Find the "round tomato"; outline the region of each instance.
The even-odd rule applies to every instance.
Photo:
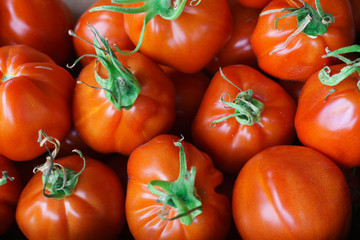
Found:
[[[299,146],[282,145],[269,148],[256,155],[246,163],[240,172],[236,180],[233,192],[233,216],[238,230],[242,238],[247,240],[274,239],[278,240],[285,239],[345,239],[348,234],[351,220],[351,204],[349,190],[343,173],[328,157],[310,148]]]
[[[298,137],[302,144],[314,148],[327,155],[338,164],[343,167],[351,167],[360,165],[360,139],[356,136],[360,129],[360,91],[357,84],[360,79],[359,74],[355,72],[335,86],[329,86],[325,85],[319,80],[318,73],[315,73],[305,84],[300,95],[295,120],[295,125]],[[346,66],[345,64],[335,65],[330,67],[331,74],[336,74],[340,72],[342,68]]]
[[[232,65],[224,68],[213,77],[201,103],[192,125],[192,138],[196,146],[205,152],[209,154],[217,168],[227,173],[233,174],[237,174],[246,161],[260,151],[270,146],[282,144],[292,144],[295,135],[294,120],[296,108],[296,104],[283,88],[274,81],[266,77],[256,70],[248,66],[242,65]]]
[[[127,169],[129,178],[125,205],[126,217],[131,233],[135,239],[224,239],[229,229],[231,217],[229,199],[224,195],[219,194],[214,190],[222,181],[223,177],[220,171],[214,168],[212,161],[206,154],[200,151],[188,142],[180,142],[178,137],[170,135],[160,135],[135,150],[130,156]]]
[[[21,183],[20,176],[16,168],[11,161],[0,155],[0,236],[6,233],[9,229],[15,222],[15,212],[18,198],[22,189],[22,185]]]
[[[262,9],[272,0],[236,0],[240,3],[245,6],[252,8],[257,8]]]
[[[204,69],[212,75],[216,73],[219,69],[219,67],[223,67],[228,65],[237,64],[243,64],[254,67],[257,67],[257,58],[253,52],[250,40],[258,18],[260,13],[260,9],[250,8],[246,7],[242,5],[236,0],[229,0],[231,11],[233,18],[233,29],[232,34],[230,38],[224,46],[217,54],[213,59]]]
[[[333,50],[353,44],[355,37],[355,30],[353,17],[350,4],[348,0],[308,0],[304,1],[294,0],[273,0],[263,10],[251,38],[253,50],[258,59],[259,67],[267,73],[279,79],[305,81],[315,72],[327,65],[331,65],[337,61],[333,58],[322,58],[326,53],[325,49]],[[282,8],[284,11],[279,12]]]
[[[135,10],[135,14],[124,14],[125,29],[134,44],[138,45],[140,37],[142,33],[144,22],[147,22],[139,50],[145,55],[149,57],[159,64],[170,66],[182,72],[190,73],[194,73],[202,70],[205,66],[215,55],[226,42],[231,35],[232,27],[232,18],[228,2],[228,0],[182,1],[176,7],[174,1],[159,1],[160,4],[155,3],[158,1],[144,1],[146,5],[141,1],[135,1],[127,0],[123,1],[113,0],[116,3],[126,4],[127,10],[119,9],[119,11],[129,13],[134,13],[134,9],[144,5],[144,12],[139,12]]]
[[[98,0],[87,10],[81,15],[76,24],[74,30],[75,34],[79,36],[88,41],[93,42],[94,38],[93,34],[89,28],[89,24],[96,28],[100,34],[106,36],[110,44],[113,48],[114,43],[120,49],[125,50],[135,48],[132,42],[125,31],[124,24],[124,18],[122,13],[118,13],[110,11],[94,11],[90,12],[89,9],[97,6],[106,5],[116,5],[110,0]],[[85,54],[95,54],[94,46],[93,47],[84,41],[76,37],[72,39],[76,53],[79,57]],[[93,58],[83,58],[80,62],[84,65],[88,64]]]
[[[36,0],[29,0],[25,1],[19,0],[0,0],[0,46],[14,44],[22,44],[30,46],[47,54],[59,65],[65,65],[73,54],[73,48],[71,38],[68,34],[68,30],[73,28],[74,22],[74,18],[70,9],[62,0],[44,0],[40,1]]]
[[[70,73],[56,64],[47,56],[43,53],[30,47],[23,45],[16,45],[12,46],[5,46],[0,48],[0,144],[0,154],[12,160],[20,161],[33,159],[43,154],[46,150],[40,147],[37,142],[39,129],[43,129],[53,136],[61,140],[65,137],[71,127],[71,100],[75,83]]]
[[[20,229],[28,240],[37,239],[106,239],[115,239],[120,233],[123,227],[125,219],[124,214],[124,195],[121,183],[116,174],[106,165],[96,160],[86,157],[85,160],[85,167],[78,177],[75,188],[71,190],[66,189],[64,192],[70,191],[70,195],[64,196],[63,192],[58,196],[47,197],[43,193],[43,184],[46,174],[36,173],[25,187],[19,198],[16,214],[16,220]],[[71,177],[75,174],[80,172],[84,165],[84,160],[77,155],[73,155],[54,161],[67,169],[68,181],[65,188],[70,185]],[[63,177],[59,177],[55,183],[55,187],[60,188],[63,184]],[[47,190],[44,193],[49,194],[56,192]],[[55,179],[57,175],[53,175]]]

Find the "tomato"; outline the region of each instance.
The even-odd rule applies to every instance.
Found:
[[[236,0],[240,3],[245,6],[252,8],[257,8],[262,9],[272,0]]]
[[[301,146],[284,145],[271,147],[261,152],[248,161],[240,172],[236,180],[233,192],[233,215],[238,230],[243,239],[274,239],[278,240],[285,239],[345,239],[348,234],[351,220],[351,204],[349,190],[344,176],[339,168],[329,158],[313,149]]]
[[[303,81],[285,80],[278,80],[277,82],[288,92],[290,96],[292,96],[296,103],[298,102],[298,99],[300,95],[302,88],[304,84],[304,82]]]
[[[246,161],[260,151],[272,145],[287,144],[291,144],[294,138],[295,133],[294,126],[294,118],[296,109],[296,105],[292,98],[274,81],[266,77],[255,69],[245,65],[231,65],[222,69],[223,77],[219,71],[212,79],[199,108],[192,125],[192,133],[193,141],[200,149],[209,154],[217,168],[229,174],[237,174]],[[228,105],[232,103],[236,104],[236,109]],[[248,111],[256,106],[256,112]],[[236,117],[231,114],[238,114]]]
[[[91,12],[88,10],[96,6],[105,5],[114,5],[111,0],[98,0],[83,13],[78,20],[75,26],[74,31],[77,35],[88,41],[93,42],[94,36],[89,28],[88,24],[90,24],[98,30],[100,34],[106,36],[109,41],[110,45],[116,44],[118,48],[125,50],[134,48],[133,44],[125,31],[124,24],[124,18],[122,13],[117,13],[110,11],[95,11]],[[79,57],[85,54],[95,54],[95,51],[93,47],[84,41],[78,38],[73,38],[73,42],[76,53]],[[91,58],[84,58],[80,61],[83,65],[87,64],[94,59]]]
[[[25,44],[43,52],[53,58],[56,63],[60,65],[65,65],[73,55],[73,48],[71,38],[68,34],[68,30],[73,28],[74,20],[72,13],[66,4],[61,0],[44,0],[40,1],[36,0],[29,0],[25,1],[19,0],[2,0],[0,3],[0,46],[18,44]]]
[[[159,134],[168,132],[173,124],[175,113],[175,92],[174,87],[171,81],[161,69],[158,65],[137,51],[135,54],[128,55],[117,54],[118,63],[123,65],[121,72],[126,70],[127,77],[122,76],[118,71],[119,65],[114,73],[115,65],[108,71],[114,71],[109,73],[105,68],[103,64],[109,65],[109,63],[96,63],[95,60],[84,67],[79,75],[78,80],[87,84],[77,84],[74,92],[73,101],[73,120],[75,128],[81,138],[85,143],[96,151],[102,153],[110,153],[115,152],[128,155],[137,147]],[[98,76],[102,77],[107,89],[106,91],[100,86],[96,79]],[[119,107],[118,103],[124,104],[128,103],[130,98],[125,99],[125,94],[130,93],[132,103],[128,105]],[[114,98],[113,94],[120,92],[120,96]],[[136,91],[139,91],[134,98],[132,94]],[[113,90],[108,90],[113,86],[117,87]],[[121,89],[125,89],[123,96]],[[98,75],[93,74],[95,70]],[[121,84],[118,83],[120,78]],[[109,91],[113,91],[110,95]]]
[[[126,5],[130,9],[122,12],[129,12],[145,3],[145,12],[134,14],[124,14],[125,29],[133,43],[137,46],[143,28],[145,15],[147,23],[144,31],[140,52],[152,59],[156,62],[160,64],[169,66],[179,71],[187,73],[194,73],[200,71],[215,55],[226,42],[231,35],[232,27],[232,18],[228,3],[228,0],[182,1],[177,7],[171,6],[174,1],[167,1],[170,6],[164,6],[147,0],[140,2],[134,3],[134,1],[116,1]],[[163,14],[164,18],[160,16],[154,16],[154,13]],[[183,8],[181,3],[187,3]],[[178,18],[174,19],[179,14],[181,14]]]
[[[201,72],[190,74],[180,72],[169,67],[161,66],[167,75],[172,81],[174,85],[176,94],[175,111],[175,120],[170,133],[178,136],[182,135],[187,139],[191,139],[191,130],[190,132],[191,125],[199,106],[210,81],[210,79],[208,76]]]
[[[262,10],[262,14],[266,14],[259,18],[251,39],[253,50],[258,59],[259,67],[267,73],[279,79],[306,81],[312,74],[325,66],[334,64],[337,60],[329,58],[321,58],[326,54],[325,49],[333,50],[350,45],[355,41],[355,30],[353,17],[350,4],[348,0],[307,0],[302,3],[297,0],[274,0]],[[311,21],[306,26],[304,30],[295,35],[297,29],[301,29],[307,21],[304,15],[309,16],[313,15]],[[325,17],[321,17],[316,10],[315,3],[320,4],[324,12],[318,11]],[[292,8],[294,12],[275,12],[279,9],[287,9]],[[315,13],[300,13],[300,11],[305,11],[305,9],[315,9]],[[296,11],[299,15],[297,16],[291,16],[283,17],[287,14],[295,14]],[[277,26],[275,28],[275,22],[278,20]],[[321,22],[323,18],[325,25]]]
[[[0,236],[7,232],[11,226],[15,223],[15,212],[18,198],[22,189],[21,181],[20,176],[16,168],[13,164],[13,162],[0,155]]]
[[[53,136],[61,140],[66,136],[71,126],[71,100],[75,83],[74,79],[69,72],[57,65],[47,56],[43,53],[30,47],[23,45],[16,45],[12,46],[5,46],[0,48],[0,75],[1,79],[0,84],[0,153],[9,159],[18,161],[29,160],[37,157],[45,152],[45,148],[40,148],[37,142],[39,129],[43,129]]]
[[[222,176],[221,172],[214,168],[213,164],[208,155],[200,151],[188,142],[183,141],[179,144],[179,138],[171,135],[161,135],[154,138],[147,143],[137,148],[130,156],[127,167],[129,179],[125,207],[127,221],[131,232],[135,239],[223,239],[226,235],[229,229],[231,217],[230,216],[230,204],[228,198],[224,195],[219,194],[214,190],[222,181]],[[163,183],[169,186],[182,181],[186,181],[174,188],[180,191],[185,191],[190,195],[184,196],[175,191],[174,195],[170,195],[171,200],[165,208],[166,213],[162,211],[164,199],[166,203],[166,197],[161,198],[148,188],[148,186],[159,187]],[[188,210],[199,208],[197,204],[201,204],[202,211],[200,213],[196,210],[196,216],[188,215],[172,220],[163,220],[162,218],[170,219],[178,215],[184,206],[186,204]],[[173,207],[173,201],[178,198],[182,204]],[[192,222],[186,222],[187,218],[192,218]],[[192,205],[194,198],[197,200],[196,204]]]
[[[33,177],[26,186],[20,196],[16,212],[16,220],[20,229],[28,240],[38,239],[113,239],[120,234],[124,224],[124,193],[119,179],[115,173],[106,165],[96,160],[86,157],[85,160],[86,164],[84,169],[79,176],[74,190],[70,195],[54,198],[47,197],[43,195],[43,184],[42,175],[40,172],[33,176]],[[78,155],[73,155],[54,161],[66,168],[69,168],[77,173],[82,169],[84,162]],[[58,187],[62,186],[62,179],[59,179]]]
[[[335,86],[328,86],[321,83],[318,77],[318,73],[316,73],[305,83],[300,96],[295,121],[295,125],[298,137],[302,144],[314,148],[327,155],[342,167],[352,167],[360,164],[360,139],[356,136],[360,129],[360,92],[357,83],[360,78],[358,73],[354,73]],[[341,64],[332,66],[330,68],[332,74],[337,74],[346,64]],[[331,89],[335,89],[335,92],[331,93]]]
[[[253,67],[257,67],[257,59],[253,52],[250,40],[258,18],[260,13],[260,9],[249,8],[242,5],[236,0],[229,0],[231,11],[233,18],[233,30],[232,34],[230,38],[224,46],[217,54],[213,59],[205,68],[206,71],[213,75],[219,70],[219,67],[223,67],[228,65],[237,64],[243,64],[248,65]]]

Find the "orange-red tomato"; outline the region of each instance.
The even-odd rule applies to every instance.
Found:
[[[299,27],[297,16],[290,16],[282,18],[278,20],[277,28],[275,28],[275,23],[276,19],[289,13],[289,11],[269,13],[260,17],[259,18],[251,39],[253,50],[258,59],[259,67],[267,73],[279,79],[305,81],[315,72],[326,66],[334,64],[335,58],[322,58],[326,53],[325,49],[328,48],[332,51],[353,44],[355,37],[355,26],[350,4],[348,0],[321,0],[320,3],[324,12],[332,15],[334,22],[329,24],[326,31],[322,28],[315,33],[310,25],[301,32],[292,36]],[[273,0],[263,9],[262,13],[275,10],[287,8],[293,8],[297,9],[304,4],[298,0]],[[304,1],[315,9],[315,0]],[[327,17],[323,18],[327,21]],[[308,32],[304,33],[305,29]]]
[[[233,192],[233,216],[238,230],[242,238],[247,240],[256,239],[276,240],[289,239],[346,239],[348,234],[351,220],[351,205],[349,189],[342,171],[329,158],[313,149],[301,146],[283,146],[270,147],[256,155],[246,163],[240,172],[236,180]]]
[[[13,162],[0,155],[0,236],[6,233],[9,229],[15,222],[15,212],[19,195],[21,194],[22,186],[19,172],[14,165]]]
[[[38,137],[38,130],[43,129],[47,132],[61,141],[66,135],[70,129],[71,125],[71,102],[75,81],[69,72],[57,65],[48,56],[41,52],[25,45],[16,45],[12,46],[5,46],[0,48],[0,144],[0,153],[9,159],[18,161],[29,160],[37,157],[44,153],[46,149],[40,147],[37,141]]]
[[[192,138],[195,145],[205,152],[209,154],[218,169],[231,174],[237,174],[246,161],[250,159],[253,155],[270,146],[282,144],[292,144],[295,135],[294,120],[296,105],[293,100],[280,85],[265,76],[256,70],[246,65],[231,65],[222,69],[224,76],[233,83],[231,83],[224,79],[219,72],[212,79],[193,122],[192,127]],[[251,89],[253,93],[251,100],[262,102],[263,106],[256,114],[257,120],[251,123],[244,123],[240,120],[246,115],[240,115],[239,118],[233,117],[228,118],[214,124],[214,121],[233,114],[240,113],[246,108],[246,113],[254,105],[252,102],[244,108],[241,107],[245,101],[241,101],[237,104],[240,110],[236,110],[222,102],[222,99],[230,102],[234,102],[236,98],[241,99],[238,94],[245,94]]]
[[[115,173],[106,165],[96,160],[86,157],[86,165],[83,172],[79,176],[77,184],[71,195],[58,199],[45,197],[42,192],[43,188],[42,174],[40,172],[33,176],[20,195],[16,212],[16,220],[20,229],[28,240],[37,239],[63,239],[115,239],[120,233],[123,227],[125,221],[124,210],[124,193],[119,179]],[[73,155],[54,161],[71,170],[78,172],[82,169],[84,162],[78,155]]]
[[[120,13],[109,11],[95,11],[91,12],[88,10],[96,6],[107,5],[114,6],[115,4],[110,0],[98,0],[81,15],[76,24],[74,28],[75,34],[92,43],[94,39],[94,35],[89,28],[89,24],[96,28],[99,33],[104,36],[108,39],[110,45],[114,51],[113,45],[115,44],[120,49],[124,50],[129,49],[129,50],[135,48],[132,42],[125,31],[124,24],[124,18],[122,13]],[[74,36],[73,41],[74,46],[77,56],[79,57],[85,54],[95,54],[94,47],[90,45],[84,41]],[[86,65],[94,59],[85,57],[81,60],[81,64]]]
[[[182,141],[183,148],[185,153],[188,171],[191,167],[196,167],[195,185],[196,191],[202,202],[202,212],[194,218],[193,222],[188,225],[181,223],[179,218],[172,221],[164,220],[158,215],[162,210],[163,203],[157,201],[158,196],[149,191],[148,185],[152,180],[174,181],[178,178],[180,169],[179,158],[179,148],[173,144],[180,138],[170,135],[161,135],[154,138],[147,143],[137,148],[130,156],[127,167],[129,179],[125,207],[127,220],[131,233],[135,239],[169,239],[173,240],[182,239],[224,239],[229,229],[231,216],[229,199],[225,196],[215,192],[215,188],[222,182],[223,177],[220,171],[214,168],[212,161],[206,154],[200,151],[188,142]],[[171,218],[177,215],[177,209],[170,207],[165,207],[169,210],[165,218]],[[188,199],[180,199],[185,201]]]
[[[71,38],[68,34],[68,30],[73,28],[74,22],[74,18],[70,9],[62,0],[28,0],[24,1],[20,0],[0,0],[0,46],[9,45],[22,44],[30,46],[47,54],[58,64],[64,66],[72,56],[73,52],[73,47]]]

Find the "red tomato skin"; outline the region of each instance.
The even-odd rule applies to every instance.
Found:
[[[148,23],[145,30],[143,42],[140,48],[141,52],[155,61],[160,64],[169,66],[179,71],[187,73],[194,73],[203,69],[206,65],[215,55],[230,37],[232,29],[232,18],[228,2],[228,0],[208,0],[199,3],[197,6],[190,6],[191,1],[187,2],[183,12],[177,20],[169,21],[157,16]],[[125,29],[133,43],[137,45],[142,27],[145,14],[124,14]],[[137,8],[141,3],[131,5]]]
[[[268,14],[260,17],[251,38],[253,50],[258,59],[259,66],[262,70],[278,79],[306,81],[312,74],[326,66],[332,65],[336,62],[335,58],[321,58],[326,54],[325,50],[326,46],[331,51],[353,44],[355,39],[355,29],[353,17],[350,4],[347,0],[328,0],[326,1],[321,1],[321,5],[324,11],[333,15],[335,22],[329,25],[327,33],[312,39],[302,32],[289,41],[286,47],[270,55],[269,53],[277,47],[281,46],[286,40],[297,28],[297,23],[296,16],[287,17],[278,20],[278,31],[274,26],[274,22],[276,18],[288,12]],[[262,12],[275,9],[294,7],[290,1],[278,0],[273,0],[265,7]],[[306,0],[306,2],[315,8],[315,0]]]
[[[229,229],[231,220],[229,199],[224,195],[215,192],[215,188],[222,182],[223,176],[220,171],[214,168],[211,160],[205,153],[201,152],[188,142],[182,141],[186,156],[188,170],[192,166],[196,167],[196,173],[195,186],[203,204],[203,212],[197,216],[192,224],[185,226],[178,219],[173,221],[165,221],[157,216],[162,207],[161,203],[156,202],[157,196],[151,193],[147,188],[148,183],[153,180],[175,181],[178,177],[179,173],[179,148],[174,146],[174,142],[180,139],[172,135],[159,135],[147,143],[136,149],[130,156],[127,168],[129,178],[127,192],[125,207],[126,217],[131,233],[135,239],[169,239],[173,240],[188,239],[224,239]],[[171,218],[178,214],[171,208],[168,217]]]
[[[270,2],[272,1],[270,0],[236,0],[240,3],[245,6],[252,8],[257,8],[262,9]]]
[[[225,76],[244,91],[252,89],[254,98],[260,100],[265,106],[261,116],[261,121],[250,126],[240,124],[235,118],[230,118],[211,127],[213,121],[234,113],[234,109],[229,108],[220,102],[222,94],[227,93],[234,99],[239,92],[237,88],[223,79],[219,72],[212,79],[193,122],[192,127],[192,138],[195,145],[208,154],[209,154],[217,168],[229,174],[237,174],[246,161],[250,159],[253,155],[270,146],[282,144],[292,144],[295,135],[294,120],[296,105],[292,98],[274,81],[266,77],[256,70],[245,65],[231,65],[222,69]]]
[[[329,158],[313,149],[301,146],[284,145],[269,148],[256,155],[243,167],[236,180],[233,192],[233,216],[238,230],[242,238],[247,240],[274,239],[278,240],[285,239],[346,239],[350,227],[351,215],[350,193],[344,176],[341,171]]]
[[[252,33],[255,28],[260,12],[260,10],[258,9],[246,7],[242,5],[236,0],[230,0],[229,3],[231,11],[233,18],[233,28],[231,37],[223,47],[217,54],[213,59],[205,68],[206,71],[212,75],[214,75],[219,69],[219,67],[223,67],[228,65],[237,64],[244,64],[256,68],[257,66],[257,59],[252,49],[251,42],[251,37]]]
[[[88,24],[92,25],[98,31],[101,36],[105,36],[113,50],[115,50],[113,46],[115,43],[119,49],[126,50],[130,50],[135,47],[125,31],[124,24],[124,17],[122,13],[115,12],[109,11],[98,11],[88,12],[91,8],[103,5],[118,6],[118,5],[111,2],[111,0],[98,0],[83,13],[78,20],[74,28],[75,34],[92,43],[94,39],[94,35],[90,29]],[[85,54],[95,54],[94,47],[88,43],[76,37],[73,37],[73,42],[76,53],[78,57],[79,57]],[[81,61],[82,65],[86,65],[94,59],[85,57]]]
[[[140,53],[136,53],[129,55],[122,55],[118,54],[118,58],[126,69],[128,66],[141,85],[141,91],[135,103],[131,109],[118,111],[105,96],[104,90],[94,89],[83,84],[76,84],[73,100],[73,120],[75,128],[81,138],[85,143],[96,151],[102,153],[110,153],[117,152],[128,156],[137,146],[145,143],[153,137],[159,134],[168,132],[173,124],[175,115],[175,92],[174,87],[171,81],[161,69],[152,61]],[[94,76],[94,61],[84,67],[79,75],[78,79],[92,86],[99,87]],[[107,77],[107,72],[100,64],[98,71],[101,76]]]
[[[18,199],[22,189],[21,179],[18,171],[11,160],[9,160],[4,157],[0,155],[0,179],[3,175],[2,172],[7,171],[8,176],[14,178],[12,181],[9,180],[4,184],[0,186],[0,236],[6,233],[9,229],[15,222],[15,212]]]
[[[22,161],[33,159],[44,153],[46,149],[40,147],[37,141],[38,137],[38,132],[41,128],[48,133],[61,141],[66,135],[70,129],[71,125],[71,100],[75,82],[73,78],[69,72],[57,65],[47,56],[39,51],[24,45],[17,45],[13,46],[5,46],[0,48],[0,103],[0,153],[11,160]],[[3,77],[8,74],[15,76],[8,80],[4,81]]]
[[[29,0],[25,1],[19,0],[2,0],[0,3],[0,46],[8,45],[21,44],[27,45],[43,52],[48,55],[58,64],[64,66],[72,56],[73,52],[73,48],[71,38],[68,34],[68,30],[73,28],[74,22],[74,17],[71,11],[63,1],[59,0],[44,0],[40,1],[36,0]]]
[[[302,144],[314,148],[328,156],[342,167],[353,167],[360,164],[360,139],[356,136],[360,129],[360,92],[357,86],[360,76],[354,73],[337,85],[333,87],[323,85],[318,78],[318,73],[315,73],[305,84],[300,95],[298,106],[295,119],[295,125],[298,137]],[[331,74],[337,74],[345,65],[343,64],[331,66]],[[335,88],[335,92],[329,95],[326,101],[325,100],[331,88]]]
[[[61,199],[56,199],[44,197],[42,193],[43,186],[41,173],[37,173],[29,182],[24,189],[20,196],[16,213],[16,220],[20,229],[28,240],[37,239],[60,239],[64,240],[69,239],[115,239],[122,229],[125,221],[124,214],[124,195],[122,186],[116,174],[106,165],[96,160],[86,157],[86,167],[79,177],[77,185],[74,191],[71,195]],[[55,161],[66,167],[68,167],[77,172],[80,171],[83,165],[83,160],[77,155],[66,157]]]

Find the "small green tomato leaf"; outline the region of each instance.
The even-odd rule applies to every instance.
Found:
[[[7,171],[2,171],[2,177],[0,179],[0,186],[1,186],[7,183],[7,180],[13,181],[15,178],[13,177],[9,177]]]

